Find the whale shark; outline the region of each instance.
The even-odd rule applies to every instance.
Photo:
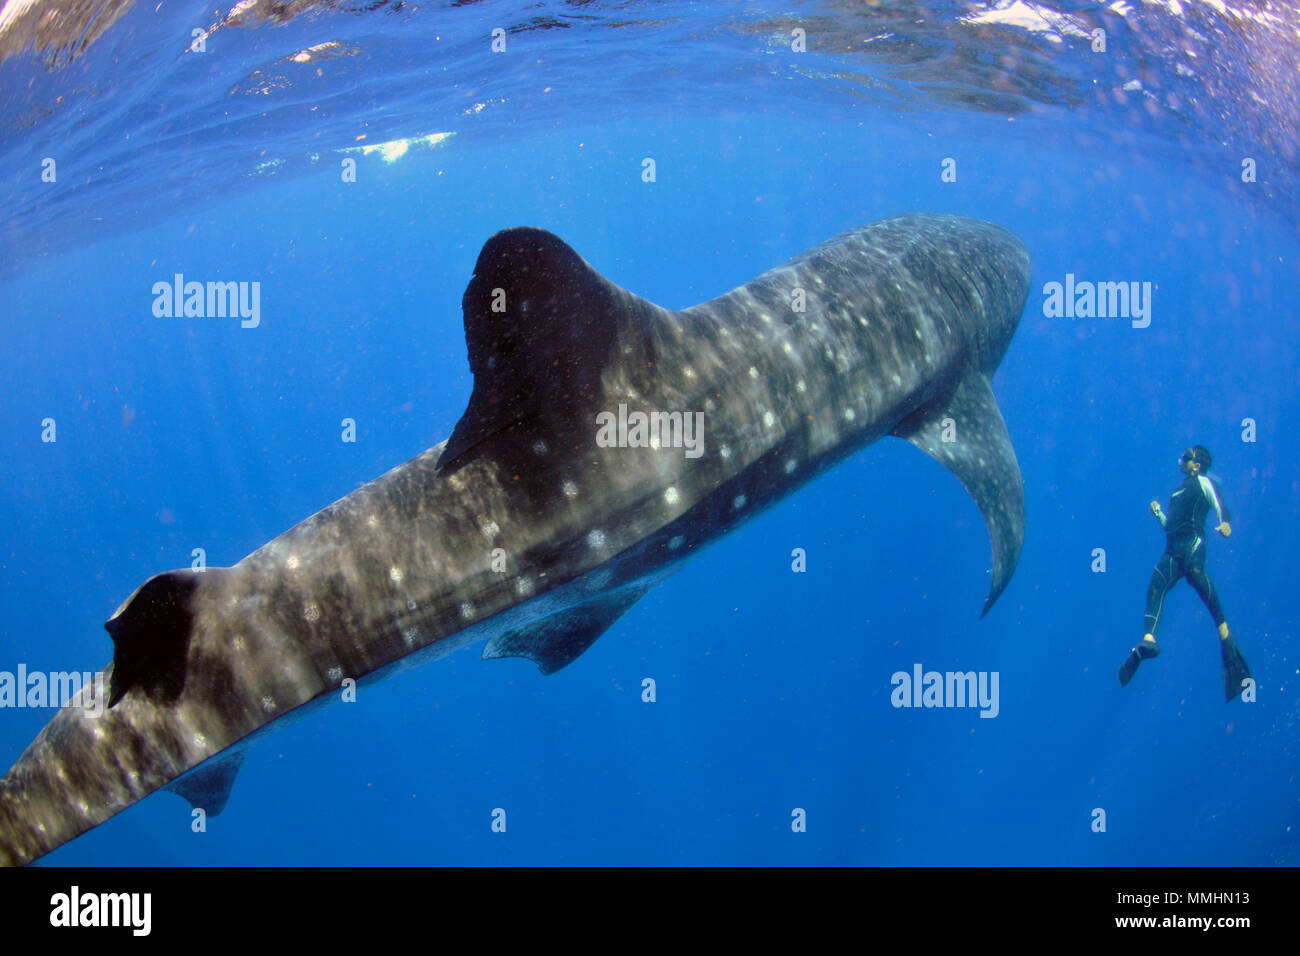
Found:
[[[884,436],[902,437],[944,465],[964,485],[984,516],[992,547],[991,583],[980,616],[988,613],[1013,577],[1024,535],[1024,497],[1019,465],[990,384],[1018,325],[1028,292],[1030,255],[1013,233],[986,222],[946,215],[912,214],[883,220],[843,233],[724,295],[683,310],[664,309],[608,281],[557,236],[532,227],[506,229],[485,242],[461,302],[473,391],[449,438],[313,515],[231,567],[166,571],[147,579],[106,622],[114,654],[102,671],[99,715],[77,705],[59,710],[0,781],[0,863],[27,864],[165,787],[211,814],[221,812],[248,747],[263,733],[338,697],[349,682],[374,680],[483,641],[482,658],[522,657],[550,675],[576,660],[644,594],[704,547],[851,454]],[[94,683],[74,703],[89,705]]]

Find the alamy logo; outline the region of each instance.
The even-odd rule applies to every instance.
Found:
[[[176,273],[171,283],[160,281],[153,284],[152,293],[155,297],[153,304],[153,315],[160,318],[183,317],[211,318],[240,317],[242,328],[256,328],[260,323],[260,281],[216,282],[185,281],[182,273]]]
[[[16,672],[0,671],[0,708],[45,708],[77,707],[83,710],[83,716],[98,718],[103,715],[106,698],[103,672],[56,672],[28,671],[25,664],[19,663]]]
[[[894,673],[891,678],[894,689],[891,695],[891,703],[895,708],[912,707],[980,707],[980,718],[993,718],[999,714],[999,672],[923,672],[921,663],[915,663],[911,674],[901,671]]]
[[[704,412],[658,412],[628,411],[627,405],[619,404],[617,415],[609,411],[598,412],[596,416],[597,431],[596,442],[599,447],[666,448],[683,448],[685,458],[699,458],[703,453]]]
[[[51,898],[50,925],[56,927],[131,927],[134,936],[148,936],[151,931],[151,893],[82,893],[77,885],[72,885],[69,893],[56,893]]]
[[[1106,282],[1076,281],[1074,273],[1067,273],[1065,284],[1053,281],[1045,284],[1043,288],[1044,299],[1043,316],[1050,318],[1130,318],[1134,328],[1147,328],[1151,323],[1152,282]]]

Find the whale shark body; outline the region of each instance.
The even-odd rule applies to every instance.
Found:
[[[989,383],[1018,325],[1028,291],[1029,255],[1014,235],[990,223],[942,215],[907,215],[842,234],[723,296],[681,311],[666,310],[608,282],[556,236],[533,227],[505,230],[486,242],[462,302],[473,387],[469,405],[448,439],[314,515],[231,567],[164,572],[147,580],[107,622],[115,653],[104,673],[109,706],[95,719],[72,707],[60,710],[0,782],[0,862],[19,865],[37,858],[166,786],[211,813],[220,811],[250,740],[310,705],[336,699],[340,688],[486,640],[483,658],[528,657],[547,675],[571,663],[642,596],[692,554],[856,450],[888,434],[906,438],[960,478],[984,514],[994,554],[986,614],[1011,579],[1024,536],[1024,502],[1019,467]]]

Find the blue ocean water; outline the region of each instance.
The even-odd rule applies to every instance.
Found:
[[[722,293],[841,231],[890,215],[924,209],[989,219],[1017,233],[1034,258],[1029,304],[993,385],[1021,463],[1028,515],[1024,549],[1011,587],[980,621],[991,553],[981,514],[954,477],[902,440],[881,440],[714,545],[641,601],[572,666],[545,678],[527,660],[481,661],[476,648],[362,688],[356,702],[321,709],[253,746],[225,811],[195,834],[186,802],[159,793],[47,856],[48,864],[876,864],[1293,865],[1298,862],[1296,617],[1288,553],[1296,537],[1297,164],[1295,11],[1262,4],[976,4],[515,4],[331,5],[225,14],[199,54],[184,47],[214,16],[198,3],[165,14],[127,6],[91,42],[20,49],[0,66],[3,233],[0,536],[0,670],[95,670],[112,657],[103,622],[148,575],[189,564],[193,548],[223,566],[451,433],[471,391],[459,301],[483,241],[503,227],[532,224],[557,233],[611,281],[666,307],[681,308]],[[1146,506],[1178,485],[1177,454],[1195,441],[1211,447],[1234,533],[1211,541],[1209,568],[1258,683],[1258,700],[1224,705],[1215,627],[1185,582],[1171,594],[1160,637],[1166,651],[1121,690],[1114,671],[1140,634],[1147,580],[1164,541]],[[174,276],[261,282],[261,323],[154,317],[152,285]],[[1151,323],[1046,316],[1043,287],[1066,278],[1151,282]],[[914,668],[998,673],[999,712],[891,706],[891,675]],[[15,761],[54,711],[0,708],[0,765]],[[1107,52],[1092,52],[1091,29],[1107,30]],[[357,442],[340,441],[342,419],[357,422]],[[792,549],[807,551],[807,572],[792,572]],[[57,182],[41,181],[44,158],[57,160]],[[505,28],[506,52],[490,51],[494,27]]]

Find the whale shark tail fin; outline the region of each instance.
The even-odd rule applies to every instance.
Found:
[[[986,615],[1011,580],[1022,549],[1025,522],[1023,485],[1015,453],[988,379],[974,368],[961,378],[953,391],[928,404],[901,422],[892,434],[904,438],[943,465],[958,478],[979,507],[987,526],[993,553],[993,580],[980,617]]]
[[[201,587],[211,586],[228,569],[208,568],[202,571],[187,569],[166,572],[151,577],[128,598],[104,625],[114,643],[114,655],[111,668],[108,707],[113,708],[131,688],[139,688],[152,698],[173,701],[179,697],[185,678],[185,667],[194,614],[195,596]]]
[[[517,227],[494,234],[483,247],[462,301],[467,351],[474,384],[470,400],[439,458],[439,467],[450,467],[485,440],[517,428],[546,436],[548,443],[561,444],[588,421],[577,410],[598,405],[603,396],[602,375],[610,355],[648,347],[646,324],[629,317],[654,310],[650,303],[606,280],[559,237],[538,228]]]

